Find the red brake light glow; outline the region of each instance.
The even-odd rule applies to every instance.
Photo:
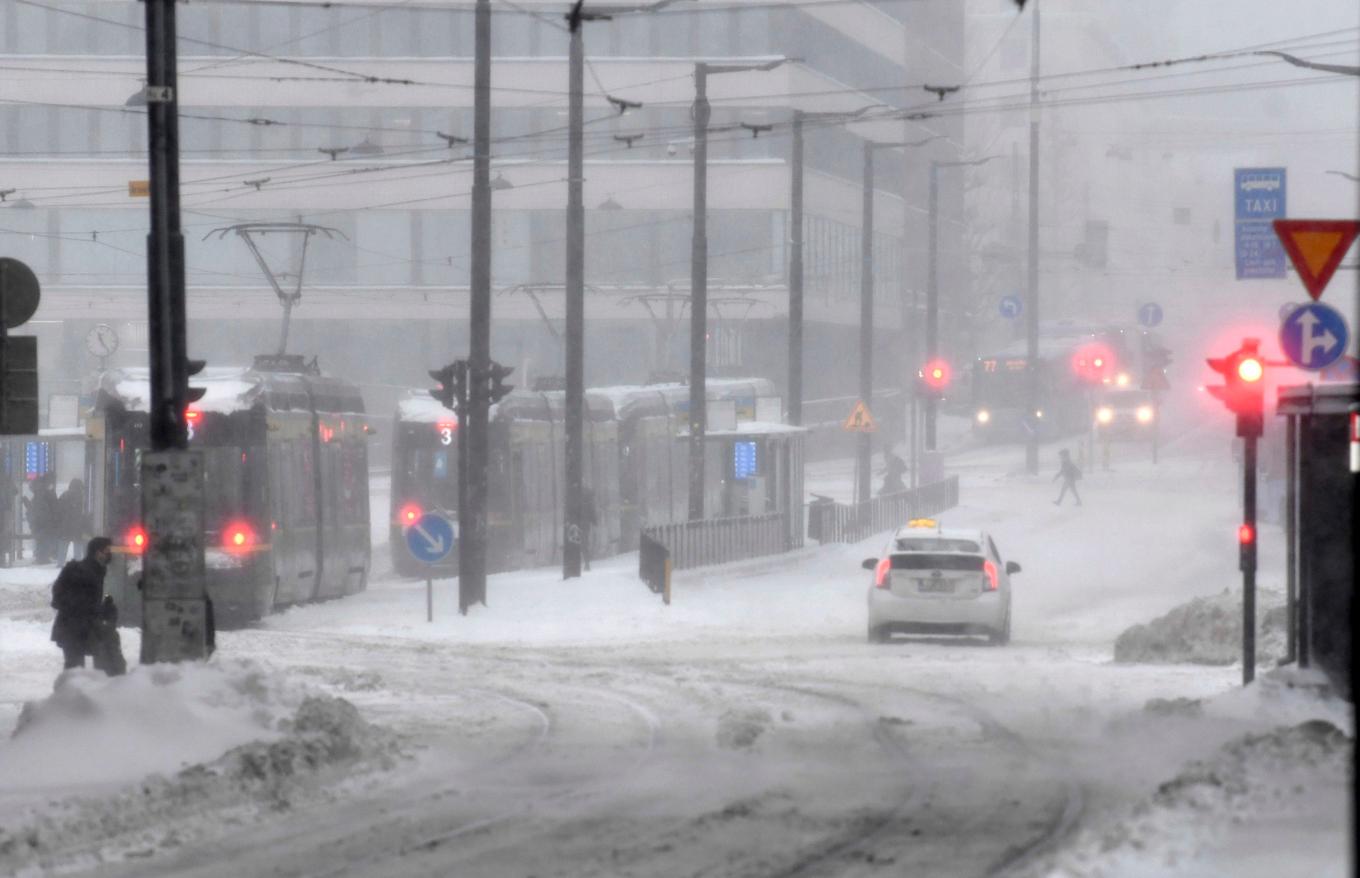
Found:
[[[891,568],[891,557],[884,557],[878,563],[875,569],[875,578],[874,585],[878,588],[884,588],[888,587],[888,579]]]
[[[983,569],[987,579],[987,585],[986,590],[993,591],[998,590],[998,572],[994,563],[988,559],[984,559]]]
[[[146,532],[140,525],[135,525],[129,529],[125,537],[126,546],[129,552],[140,555],[145,551],[148,539]]]
[[[421,517],[423,513],[422,508],[417,504],[412,502],[404,505],[400,508],[398,515],[398,522],[404,527],[408,527],[416,523]]]
[[[245,552],[254,548],[257,543],[257,537],[253,529],[248,523],[239,521],[230,523],[222,530],[222,547],[229,552]]]
[[[1251,525],[1243,523],[1239,528],[1238,535],[1240,545],[1249,545],[1253,543],[1255,536],[1254,529]]]

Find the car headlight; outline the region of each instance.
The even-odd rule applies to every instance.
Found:
[[[1114,411],[1111,407],[1103,406],[1096,411],[1096,419],[1098,423],[1105,425],[1112,423],[1114,416]]]
[[[1145,405],[1139,407],[1136,411],[1136,418],[1141,423],[1149,423],[1154,419],[1155,415],[1154,409],[1150,405]]]
[[[976,412],[976,421],[980,424],[986,424],[990,422],[991,418],[989,411],[983,409]]]

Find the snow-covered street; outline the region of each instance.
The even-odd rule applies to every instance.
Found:
[[[1346,829],[1350,742],[1325,725],[1285,730],[1318,718],[1353,733],[1349,709],[1315,693],[1316,679],[1296,671],[1269,672],[1244,693],[1238,666],[1114,664],[1113,641],[1127,626],[1236,585],[1234,470],[1217,434],[1187,434],[1170,443],[1159,466],[1131,454],[1083,480],[1084,507],[1054,507],[1049,476],[1024,477],[1016,448],[964,450],[949,463],[962,477],[962,505],[941,519],[990,529],[1006,558],[1016,560],[1013,642],[1004,648],[942,638],[866,644],[864,557],[878,554],[882,538],[675,575],[674,602],[667,608],[635,578],[636,555],[607,560],[573,583],[549,569],[492,576],[488,604],[459,617],[452,582],[435,583],[435,621],[425,622],[425,584],[385,577],[354,598],[294,609],[249,630],[220,633],[217,656],[204,667],[142,668],[113,681],[93,671],[67,673],[51,691],[62,658],[48,638],[50,568],[0,572],[0,872],[11,875],[535,875],[1253,875],[1288,861],[1291,874],[1348,875]],[[1280,532],[1262,529],[1262,587],[1278,589]],[[834,462],[811,466],[809,489],[847,469]],[[124,631],[125,652],[137,656],[137,632]]]

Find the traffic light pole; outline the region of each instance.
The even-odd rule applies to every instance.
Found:
[[[695,99],[693,107],[694,163],[693,180],[693,220],[691,267],[691,331],[689,407],[689,464],[688,515],[690,520],[702,520],[705,515],[705,474],[707,295],[706,183],[707,173],[707,130],[711,109],[707,96],[707,65],[701,62],[695,65]]]
[[[861,240],[861,271],[859,396],[866,406],[872,405],[874,283],[873,241],[874,227],[874,167],[873,163],[874,143],[867,141],[863,144],[863,178]],[[861,431],[857,435],[856,502],[867,503],[871,498],[871,433]]]
[[[792,122],[791,187],[790,204],[790,244],[788,332],[788,423],[798,427],[802,422],[803,383],[804,279],[803,249],[804,201],[804,112],[795,109]]]
[[[466,516],[460,520],[459,611],[465,613],[472,603],[486,603],[486,554],[487,522],[486,515],[489,413],[487,377],[490,370],[490,327],[491,221],[490,156],[491,0],[477,0],[475,8],[474,115],[473,181],[471,195],[471,244],[469,386],[466,425],[467,461],[464,499],[460,503]]]
[[[1244,438],[1244,481],[1243,502],[1244,534],[1240,535],[1240,566],[1243,577],[1243,686],[1250,684],[1254,680],[1256,648],[1255,639],[1257,549],[1256,551],[1258,437],[1249,435]]]
[[[1033,475],[1039,472],[1039,420],[1036,414],[1039,404],[1038,337],[1040,301],[1038,278],[1039,238],[1039,126],[1038,85],[1040,50],[1040,2],[1031,3],[1033,17],[1032,24],[1029,155],[1028,233],[1027,294],[1025,316],[1027,364],[1026,383],[1026,420],[1031,426],[1026,444],[1026,473]]]
[[[930,364],[938,357],[938,181],[939,163],[933,160],[930,164],[928,206],[929,220],[927,300],[926,304],[925,359]],[[937,447],[937,425],[938,397],[932,393],[925,399],[924,412],[924,442],[926,451],[935,451]]]

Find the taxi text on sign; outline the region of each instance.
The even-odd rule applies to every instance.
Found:
[[[1314,301],[1318,300],[1360,230],[1360,221],[1347,220],[1297,219],[1278,219],[1273,221],[1274,230],[1295,268],[1308,293]]]
[[[876,431],[876,424],[866,404],[862,400],[857,402],[850,415],[842,426],[845,431],[871,433]]]
[[[1271,221],[1287,216],[1287,177],[1285,168],[1238,168],[1234,170],[1234,230],[1236,279],[1283,278],[1286,272],[1284,252],[1271,230]]]

